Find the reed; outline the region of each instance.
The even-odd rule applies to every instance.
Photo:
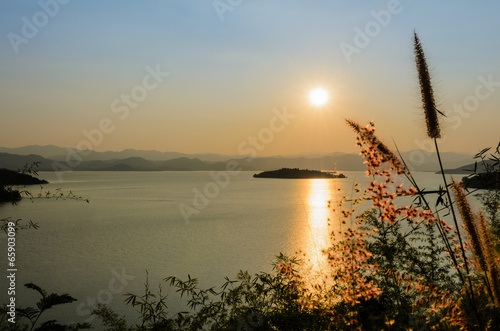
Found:
[[[425,55],[418,35],[414,31],[414,51],[417,70],[419,78],[422,102],[427,126],[427,133],[429,137],[434,139],[441,138],[440,128],[438,118],[438,112],[435,102],[434,95],[427,63]]]
[[[451,213],[457,233],[462,257],[464,261],[465,270],[467,275],[470,275],[470,272],[463,242],[458,223],[456,214],[452,204],[452,200],[449,187],[446,178],[437,140],[441,137],[438,115],[439,111],[436,106],[434,96],[431,80],[424,51],[417,33],[414,30],[414,49],[416,68],[418,73],[422,99],[422,106],[424,111],[427,127],[427,133],[429,137],[433,139],[440,168],[441,174],[449,204],[449,209]],[[468,279],[471,302],[474,302],[474,291],[470,277]]]
[[[493,239],[484,214],[480,211],[479,218],[480,233],[483,239],[486,264],[487,266],[487,274],[488,276],[490,293],[495,304],[500,309],[500,273],[497,261],[498,259],[494,245]]]
[[[470,205],[467,200],[461,184],[453,179],[451,185],[458,208],[459,212],[461,216],[467,233],[469,238],[473,254],[480,270],[480,271],[487,272],[488,268],[486,262],[484,237],[481,234],[476,224]]]
[[[395,169],[399,175],[406,173],[407,169],[403,162],[380,140],[379,140],[375,134],[375,126],[373,122],[370,122],[367,126],[363,128],[357,123],[350,119],[346,119],[347,124],[357,133],[357,145],[360,146],[367,145],[368,147],[362,154],[365,156],[368,163],[368,166],[374,169],[378,167],[379,163],[388,163],[394,171]]]

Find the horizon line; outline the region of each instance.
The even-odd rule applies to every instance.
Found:
[[[163,154],[172,153],[186,155],[213,155],[227,157],[235,157],[244,156],[237,154],[228,154],[217,152],[190,152],[168,151],[161,151],[154,149],[145,149],[127,148],[120,150],[110,150],[100,151],[89,149],[79,149],[69,146],[60,146],[51,144],[43,145],[32,144],[16,147],[12,147],[0,146],[0,149],[19,149],[31,147],[36,148],[40,148],[51,147],[63,149],[70,149],[76,151],[86,152],[90,151],[94,153],[121,153],[126,151],[147,152],[154,152]],[[262,155],[259,157],[289,157],[311,155],[315,155],[326,156],[332,154],[359,154],[359,152],[332,151],[328,152],[313,151],[311,152],[303,152],[284,154],[276,154]],[[436,152],[423,149],[413,149],[404,151],[401,153],[409,153],[415,151],[423,151],[427,153],[434,153]],[[475,155],[475,153],[451,151],[444,151],[441,153],[451,153],[467,155]]]

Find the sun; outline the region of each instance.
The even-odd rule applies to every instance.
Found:
[[[321,87],[317,87],[317,88],[312,89],[309,94],[309,100],[312,105],[319,107],[324,105],[328,102],[329,98],[329,94],[328,93],[325,89]]]

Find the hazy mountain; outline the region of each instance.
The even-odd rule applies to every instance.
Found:
[[[243,170],[263,171],[284,168],[296,168],[318,170],[360,171],[366,170],[362,157],[355,153],[305,154],[294,156],[277,156],[256,158],[250,161],[246,158],[225,156],[217,154],[202,154],[206,159],[180,153],[166,153],[155,151],[141,151],[129,149],[119,152],[93,152],[83,159],[72,150],[73,154],[60,154],[54,157],[46,157],[49,153],[69,151],[63,148],[55,146],[27,146],[12,149],[0,148],[0,150],[16,150],[22,153],[29,153],[36,150],[42,151],[44,155],[32,154],[26,154],[0,153],[0,166],[15,170],[33,162],[41,162],[39,170],[62,170],[60,169],[103,171],[154,171],[169,170],[173,171],[186,170],[225,170],[227,161],[231,159],[237,162]],[[439,165],[435,153],[419,150],[415,150],[403,153],[404,159],[410,169],[416,171],[439,171]],[[445,168],[450,169],[459,168],[472,162],[472,155],[445,152],[441,154]]]
[[[99,152],[87,150],[78,150],[67,147],[60,147],[52,145],[41,146],[37,145],[31,145],[22,147],[14,148],[0,147],[0,152],[21,155],[29,155],[34,154],[39,155],[45,158],[57,161],[67,161],[69,155],[76,153],[86,161],[92,161],[99,160],[103,161],[110,160],[123,159],[133,157],[140,157],[147,160],[158,161],[168,160],[182,157],[197,158],[204,161],[215,162],[224,161],[234,156],[223,155],[214,153],[194,154],[188,154],[176,152],[161,152],[153,150],[144,150],[126,149],[122,151],[113,151]]]
[[[171,160],[158,162],[158,164],[162,170],[172,170],[176,171],[181,170],[225,170],[226,168],[225,162],[208,162],[195,158],[194,159],[185,157],[173,159]]]
[[[249,162],[245,159],[235,160],[245,168],[253,170],[270,170],[284,168],[297,168],[317,170],[347,170],[356,171],[365,169],[361,156],[354,154],[344,154],[340,156],[327,156],[311,158],[301,157],[272,157],[256,158]]]
[[[0,147],[0,152],[21,155],[28,155],[35,154],[41,156],[45,158],[51,158],[55,155],[66,153],[66,151],[64,148],[52,145],[41,146],[37,145],[31,145],[15,148]]]
[[[146,171],[150,171],[161,170],[154,162],[138,157],[130,157],[125,159],[113,160],[106,160],[84,161],[74,167],[68,166],[74,170],[88,171],[89,170],[95,171],[99,171],[110,170],[108,171],[116,170],[125,171],[123,170]],[[61,161],[61,163],[67,165],[65,162]]]
[[[486,168],[485,165],[491,167],[495,164],[495,161],[491,160],[485,160],[484,164],[480,161],[478,161],[476,165],[476,163],[471,163],[455,168],[449,168],[445,169],[445,173],[452,174],[471,174],[475,172],[477,173],[481,173],[486,172]]]
[[[120,163],[109,167],[105,167],[100,170],[104,171],[134,171],[134,168],[128,165]]]
[[[243,165],[248,165],[251,169],[260,170],[267,170],[278,169],[283,167],[325,170],[354,171],[362,171],[367,169],[363,162],[363,158],[357,154],[344,154],[309,158],[303,157],[279,157],[257,158],[250,163],[243,161]],[[411,151],[402,154],[404,159],[409,168],[414,171],[435,171],[439,170],[439,164],[435,153],[423,153],[420,151]],[[472,161],[472,155],[453,153],[442,153],[441,157],[446,168],[456,168],[467,164]]]
[[[433,172],[439,170],[439,164],[437,156],[435,152],[431,152],[423,150],[411,150],[413,151],[403,152],[402,154],[403,158],[410,170],[419,171],[429,171]],[[470,163],[473,161],[473,155],[451,152],[442,152],[440,154],[442,159],[443,165],[446,169],[457,168]]]
[[[34,162],[39,162],[39,167],[33,170],[49,171],[53,169],[49,165],[53,162],[41,156],[32,154],[30,155],[21,155],[5,153],[0,153],[0,168],[5,168],[11,170],[16,170],[23,169],[26,165],[30,165]]]
[[[327,156],[340,156],[349,153],[339,152],[326,153],[310,152],[312,153],[307,152],[306,153],[302,153],[285,156],[280,155],[275,157],[299,158],[301,157],[308,158],[317,158]]]
[[[4,168],[12,170],[22,169],[26,165],[30,165],[34,162],[39,162],[39,166],[35,170],[44,171],[58,171],[65,170],[88,171],[182,171],[205,170],[226,170],[226,162],[209,162],[185,157],[177,158],[165,161],[153,161],[138,157],[132,157],[123,159],[82,161],[70,163],[63,161],[58,161],[45,158],[38,155],[21,155],[5,153],[0,153],[0,168]]]

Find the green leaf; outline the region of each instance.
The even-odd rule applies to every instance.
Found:
[[[34,320],[36,317],[40,312],[40,311],[31,307],[27,307],[29,308],[19,308],[18,311],[19,315],[23,316],[29,319],[30,320]]]
[[[37,305],[41,311],[49,309],[54,306],[64,304],[71,303],[78,300],[67,294],[59,295],[55,293],[51,293],[50,295],[46,296],[40,300],[37,304]]]
[[[38,286],[32,283],[28,283],[24,286],[30,289],[37,290],[35,291],[39,292],[42,297],[46,297],[47,294],[45,290],[44,290]]]
[[[483,155],[491,149],[491,147],[487,147],[489,148],[485,148],[475,155],[474,158],[483,158]]]

